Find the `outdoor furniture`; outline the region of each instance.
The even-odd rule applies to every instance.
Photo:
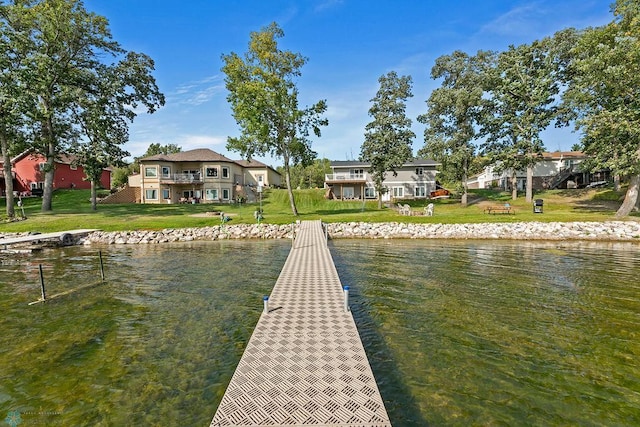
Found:
[[[399,203],[398,207],[399,209],[399,213],[402,215],[411,216],[412,213],[411,208],[408,204],[400,205]]]
[[[505,203],[504,205],[500,206],[491,206],[484,209],[484,213],[491,214],[514,214],[515,216],[515,212],[512,208],[509,203]]]
[[[433,216],[434,212],[434,205],[433,203],[429,203],[424,209],[426,217],[427,216]]]

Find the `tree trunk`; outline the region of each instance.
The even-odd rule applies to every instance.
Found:
[[[628,189],[626,193],[625,198],[622,204],[614,216],[617,218],[625,217],[629,215],[634,208],[636,204],[638,197],[638,189],[640,182],[640,175],[635,175],[630,178]]]
[[[54,176],[54,171],[56,154],[56,149],[54,141],[54,134],[53,125],[51,117],[47,117],[44,123],[44,139],[47,144],[47,148],[45,156],[46,160],[44,185],[41,212],[47,212],[52,211],[52,196]],[[45,103],[45,111],[49,112],[48,103]]]
[[[378,195],[378,209],[381,210],[382,208],[382,193],[381,191],[377,191]]]
[[[468,177],[468,161],[466,158],[464,161],[464,169],[462,179],[462,184],[463,190],[461,200],[461,206],[466,207],[468,204],[468,185],[467,181]]]
[[[97,194],[95,180],[91,180],[90,182],[91,186],[91,207],[93,211],[97,211]]]
[[[14,207],[13,184],[12,166],[8,146],[8,139],[4,133],[0,133],[0,143],[3,162],[3,168],[5,184],[6,202],[6,213],[9,219],[14,218],[15,214]]]
[[[54,166],[53,162],[54,158],[52,157],[47,160],[45,168],[46,168],[44,183],[43,194],[41,209],[42,212],[48,212],[52,211],[52,198],[54,175]]]
[[[512,194],[512,200],[516,200],[517,198],[517,177],[515,171],[515,169],[511,178]]]
[[[290,169],[288,158],[284,158],[284,160],[285,180],[289,197],[290,205],[292,212],[294,216],[298,216],[298,212],[296,206],[292,188],[291,186]]]
[[[621,183],[620,175],[619,174],[615,174],[614,177],[614,191],[620,191]]]
[[[527,166],[526,175],[527,173],[526,180],[526,197],[525,199],[527,203],[532,203],[533,199],[533,190],[532,186],[533,182],[533,165],[529,165]]]

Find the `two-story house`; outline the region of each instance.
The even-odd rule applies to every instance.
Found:
[[[585,153],[578,151],[558,152],[546,152],[542,154],[542,159],[536,163],[533,169],[533,177],[532,186],[534,190],[561,188],[580,188],[595,182],[607,181],[610,176],[609,171],[600,171],[591,173],[580,168],[580,164],[589,157]],[[510,189],[511,185],[512,169],[497,172],[497,165],[489,165],[479,174],[472,177],[467,183],[470,189],[495,188]],[[526,186],[526,170],[518,170],[516,174],[517,189],[523,191]]]
[[[26,151],[11,159],[13,186],[14,191],[22,195],[41,194],[44,187],[44,170],[46,159],[40,154]],[[54,161],[54,174],[53,189],[59,189],[63,188],[70,189],[87,189],[91,188],[91,183],[87,181],[83,167],[75,162],[76,158],[71,155],[62,154]],[[108,190],[111,185],[111,170],[108,168],[103,170],[100,181],[97,185]],[[3,195],[6,188],[5,180],[9,177],[5,177],[2,168],[2,162],[0,159],[0,189]]]
[[[280,174],[272,168],[256,160],[248,161],[244,160],[236,161],[209,149],[195,149],[171,154],[160,154],[140,159],[140,169],[139,182],[141,203],[219,203],[228,202],[241,198],[255,199],[256,186],[271,186],[278,187],[282,184]]]
[[[431,192],[436,189],[436,168],[441,164],[429,159],[415,159],[404,164],[396,171],[397,175],[387,171],[383,185],[387,190],[382,197],[383,202],[398,199],[427,198]],[[332,161],[330,165],[332,173],[325,176],[325,187],[330,197],[343,200],[348,199],[374,199],[378,198],[372,176],[369,171],[370,164],[358,161]]]

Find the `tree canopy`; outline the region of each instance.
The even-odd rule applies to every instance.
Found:
[[[443,176],[452,181],[457,181],[462,189],[462,204],[467,205],[467,182],[470,174],[476,171],[477,147],[476,141],[479,135],[480,114],[486,110],[482,108],[488,101],[483,97],[485,92],[487,68],[493,65],[494,53],[480,51],[473,57],[459,50],[449,55],[438,57],[431,71],[431,78],[442,79],[442,86],[433,90],[427,101],[428,111],[418,117],[418,121],[427,125],[424,134],[425,146],[417,152],[421,156],[430,157],[441,163]]]
[[[251,33],[247,52],[243,56],[233,53],[222,56],[226,87],[229,93],[227,97],[232,109],[233,115],[241,131],[240,137],[228,137],[227,149],[239,152],[245,159],[250,159],[255,155],[268,155],[282,159],[286,185],[288,190],[291,208],[294,215],[298,215],[292,188],[290,169],[292,165],[298,164],[309,165],[317,155],[312,149],[310,137],[312,133],[319,138],[321,134],[321,127],[328,125],[328,120],[322,116],[327,110],[326,100],[322,100],[304,109],[300,109],[298,99],[298,90],[294,78],[301,76],[300,68],[308,61],[301,54],[279,49],[277,39],[284,36],[284,32],[275,22],[257,32]]]
[[[361,148],[360,160],[370,164],[369,170],[372,175],[376,191],[378,195],[378,207],[382,207],[382,196],[387,189],[382,185],[387,172],[397,175],[396,170],[412,158],[412,141],[415,135],[410,129],[412,121],[406,115],[406,101],[412,96],[412,80],[410,76],[398,76],[394,70],[378,78],[380,87],[375,96],[371,99],[372,105],[369,110],[369,115],[374,119],[365,126],[365,140]]]
[[[579,114],[576,124],[583,134],[582,142],[585,152],[591,156],[591,164],[596,168],[610,169],[613,173],[628,177],[630,182],[624,202],[616,213],[617,216],[627,216],[637,203],[640,179],[640,72],[640,6],[637,1],[619,0],[612,6],[615,18],[611,23],[602,27],[588,29],[584,31],[572,51],[571,73],[572,77],[564,99]]]
[[[136,116],[136,107],[142,106],[151,114],[165,102],[151,74],[154,68],[154,62],[147,55],[126,51],[112,39],[107,19],[86,10],[81,0],[14,0],[0,6],[3,36],[12,51],[21,58],[18,77],[13,83],[13,90],[34,101],[30,104],[23,104],[19,114],[27,121],[20,131],[30,138],[28,148],[46,157],[42,211],[51,211],[55,159],[62,153],[77,154],[79,160],[89,173],[88,179],[94,179],[99,165],[118,164],[128,153],[119,147],[128,140],[128,125]]]

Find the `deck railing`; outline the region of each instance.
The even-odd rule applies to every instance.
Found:
[[[165,176],[161,176],[161,181],[167,182],[178,183],[197,183],[202,182],[202,178],[200,173],[178,173],[173,175]]]
[[[326,174],[325,177],[325,182],[339,182],[343,181],[356,182],[367,182],[367,173],[358,173],[342,172],[344,173]]]

